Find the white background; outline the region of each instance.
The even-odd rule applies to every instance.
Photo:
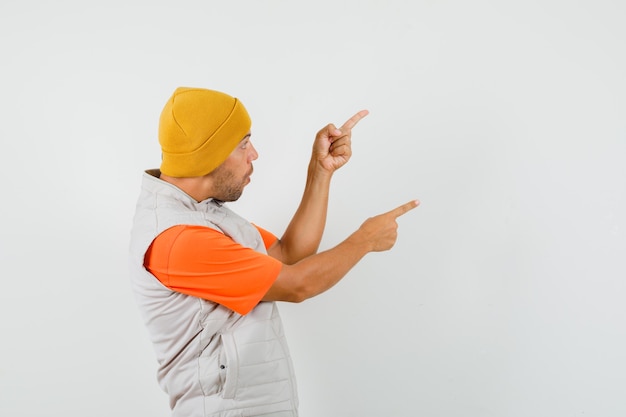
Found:
[[[328,122],[339,124],[364,107],[372,113],[353,130],[354,157],[334,178],[324,249],[337,244],[369,217],[417,197],[423,205],[400,219],[400,236],[393,251],[369,255],[329,292],[299,305],[281,305],[298,377],[302,417],[391,416],[534,416],[626,416],[626,3],[620,0],[431,1],[106,1],[3,1],[0,6],[0,174],[2,181],[0,327],[0,416],[168,416],[167,400],[155,381],[156,363],[129,286],[126,259],[130,226],[142,170],[159,166],[160,154],[156,137],[159,112],[176,86],[214,88],[241,98],[253,118],[253,141],[260,155],[251,184],[233,209],[280,235],[299,201],[314,133]]]

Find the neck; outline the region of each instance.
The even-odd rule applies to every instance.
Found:
[[[198,177],[172,177],[161,173],[160,179],[174,185],[198,202],[205,200],[211,197],[210,192],[209,182],[206,176]]]

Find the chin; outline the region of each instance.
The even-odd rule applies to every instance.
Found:
[[[243,192],[241,191],[237,193],[232,193],[227,196],[226,197],[223,201],[228,202],[232,202],[236,201],[241,197]]]

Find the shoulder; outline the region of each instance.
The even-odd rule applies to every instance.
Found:
[[[214,238],[219,239],[220,237],[227,238],[223,233],[211,227],[199,225],[194,225],[182,224],[173,226],[163,231],[156,237],[155,241],[178,241],[182,239],[195,239],[199,238],[210,239]]]

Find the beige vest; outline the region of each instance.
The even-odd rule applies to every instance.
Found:
[[[280,417],[297,416],[298,401],[294,374],[290,356],[277,306],[272,302],[261,302],[251,312],[244,316],[218,304],[172,291],[165,287],[143,267],[144,255],[154,238],[166,229],[179,224],[203,225],[222,232],[240,244],[266,254],[262,238],[255,227],[220,203],[210,199],[198,203],[178,188],[157,178],[158,169],[144,173],[141,193],[138,201],[131,235],[130,254],[132,286],[139,309],[154,347],[159,366],[157,376],[160,386],[169,394],[173,417],[233,417],[262,415]]]

